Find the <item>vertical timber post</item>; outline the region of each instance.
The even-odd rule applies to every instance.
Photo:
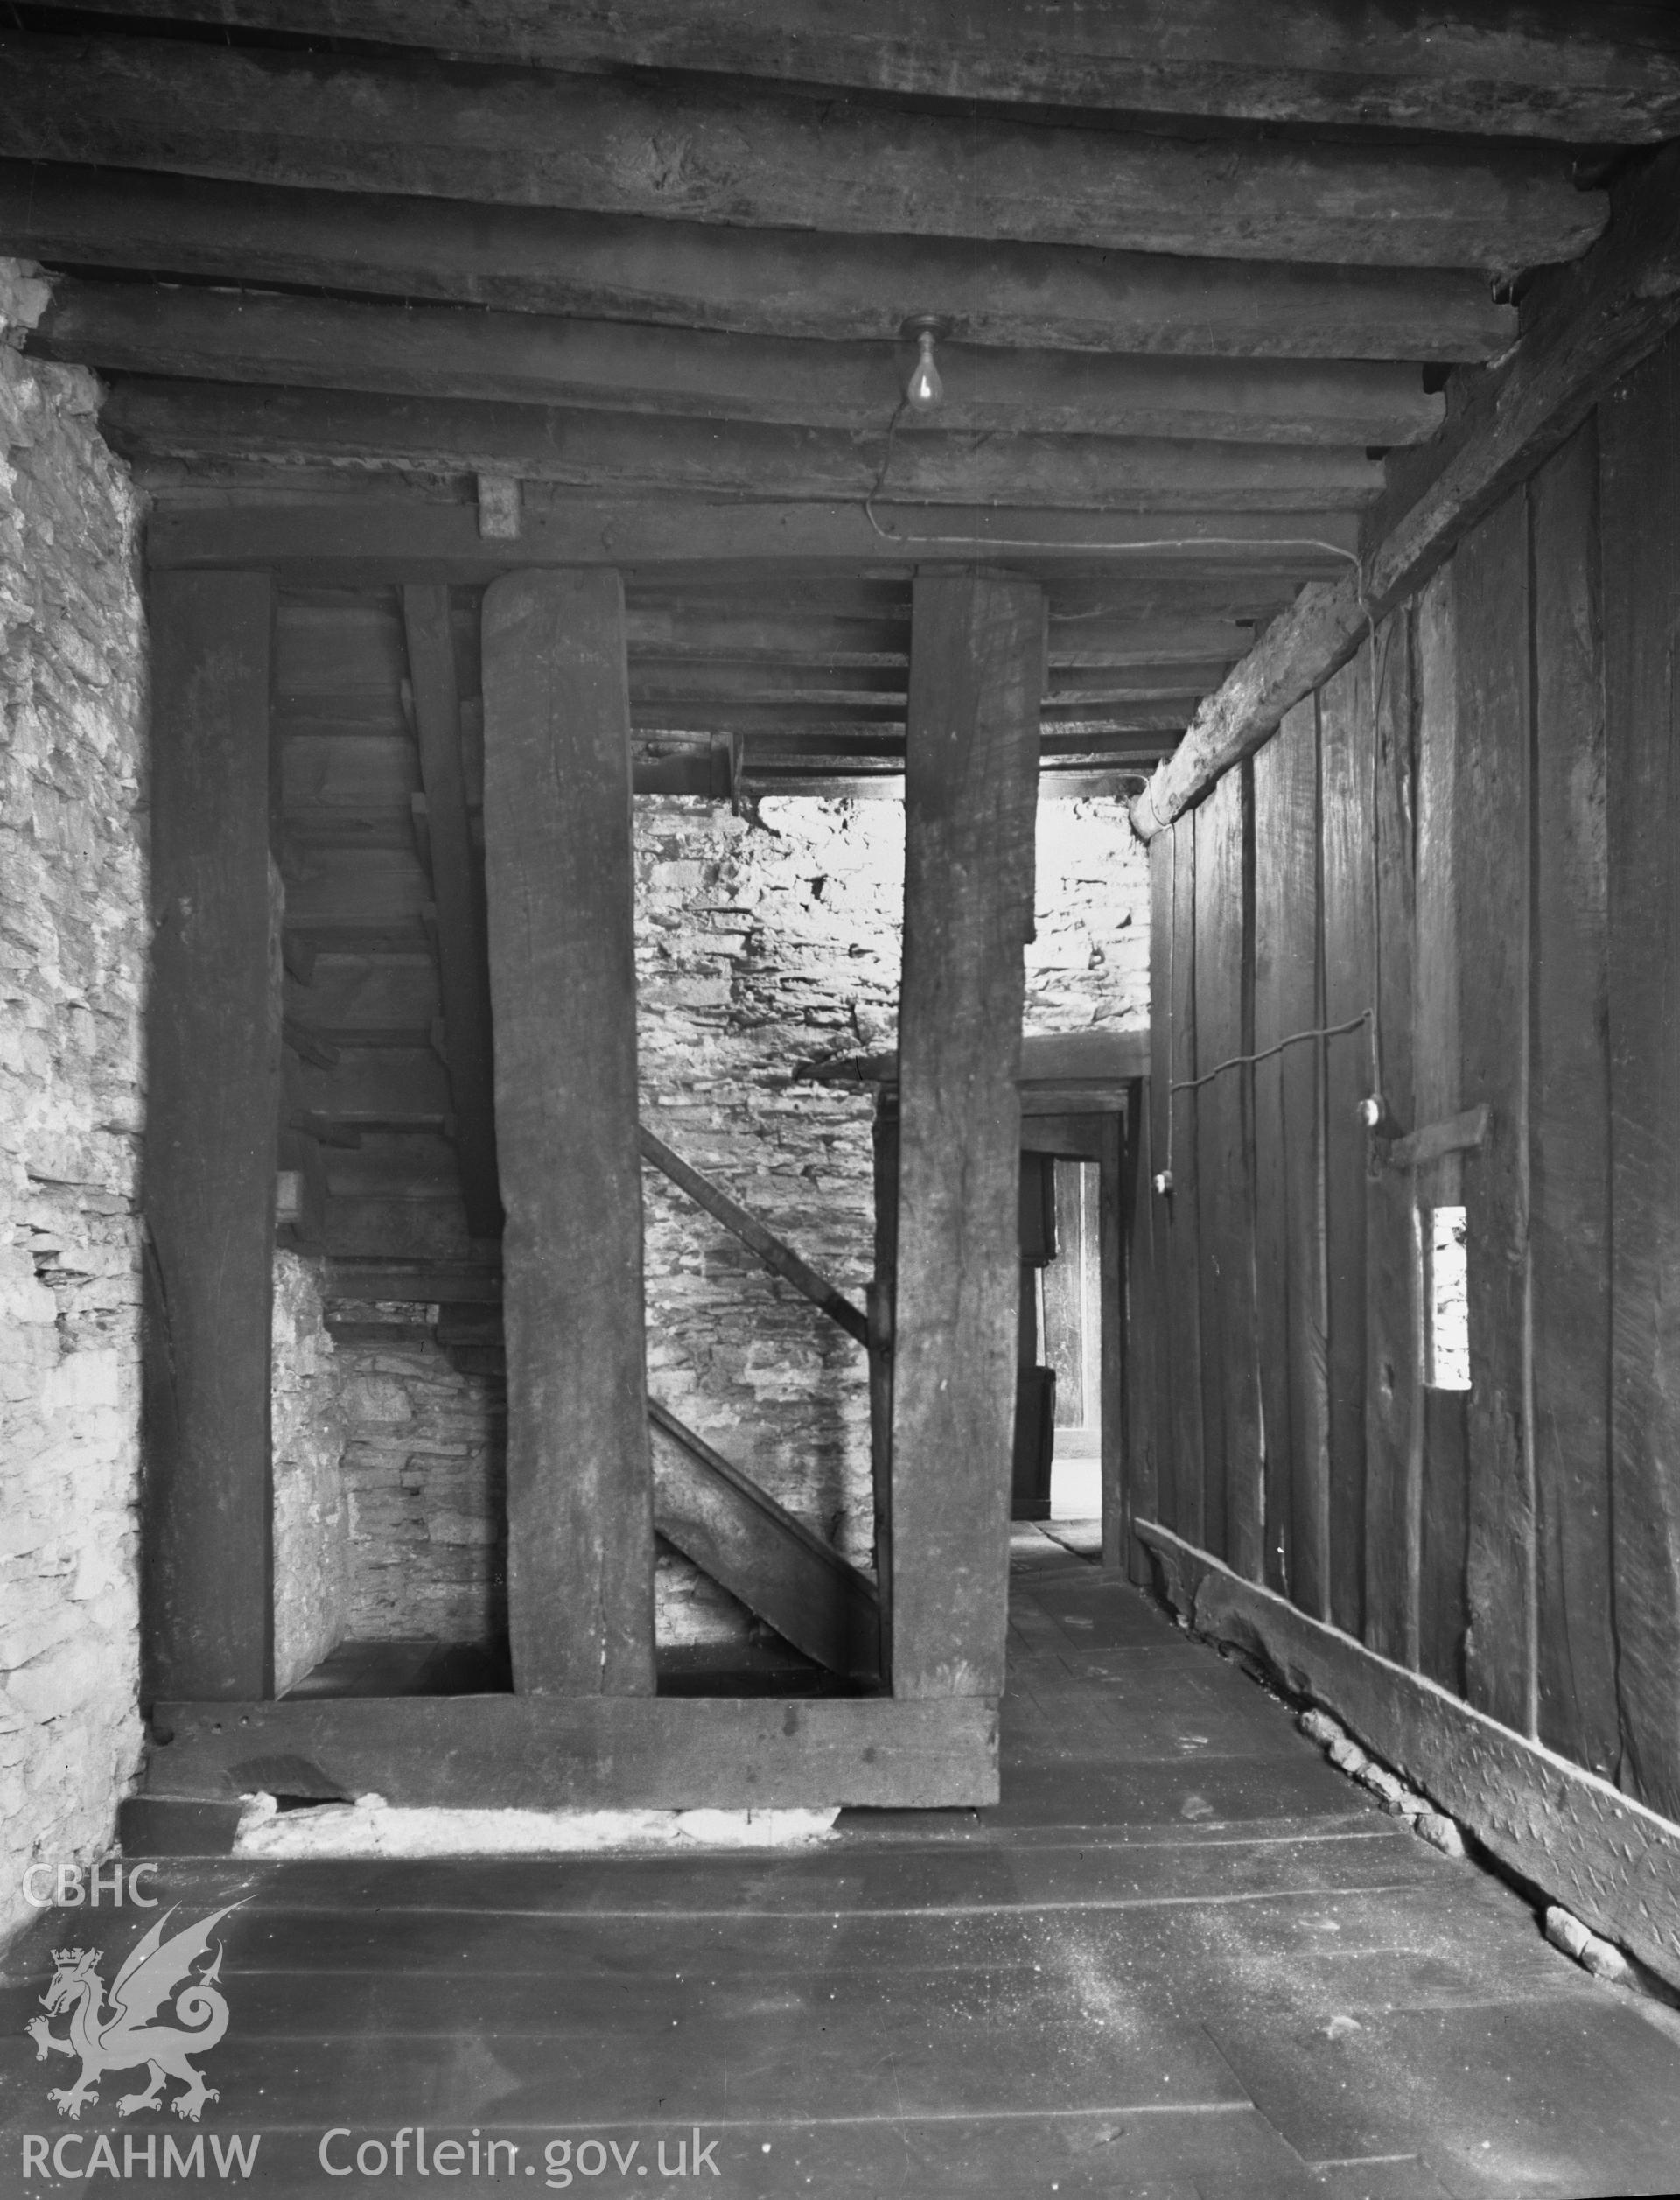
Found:
[[[623,596],[619,574],[606,570],[507,573],[486,590],[483,616],[486,879],[499,1158],[506,1222],[503,1258],[508,1385],[508,1604],[515,1688],[532,1692],[636,1694],[654,1690],[652,1469],[647,1421],[636,1045],[630,740]]]
[[[153,652],[152,943],[144,1199],[146,1228],[145,1470],[143,1510],[144,1692],[149,1699],[259,1699],[272,1690],[272,1556],[270,1412],[274,1206],[281,1089],[276,910],[270,886],[270,732],[274,590],[268,576],[186,571],[153,576],[148,600]]]
[[[1045,666],[1046,601],[1036,584],[970,572],[915,578],[907,725],[904,955],[900,1031],[900,1142],[892,1447],[892,1677],[898,1697],[999,1696],[1003,1690],[1018,1274],[1019,1057],[1026,943],[1032,923],[1039,730]]]

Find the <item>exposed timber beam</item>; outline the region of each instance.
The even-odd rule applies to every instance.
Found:
[[[1183,740],[1131,807],[1134,823],[1146,839],[1189,807],[1228,769],[1265,741],[1291,708],[1353,655],[1375,623],[1424,582],[1481,516],[1572,433],[1603,394],[1680,322],[1680,146],[1657,154],[1618,192],[1614,226],[1580,265],[1554,270],[1536,284],[1523,308],[1523,335],[1508,361],[1477,373],[1446,431],[1394,471],[1383,529],[1363,551],[1359,569],[1333,585],[1310,585],[1202,706]]]
[[[632,606],[626,620],[633,678],[675,664],[782,667],[816,664],[858,669],[908,670],[909,620],[805,613],[759,613],[745,603],[737,616],[676,607]],[[1186,661],[1236,660],[1253,644],[1251,624],[1208,617],[1097,620],[1058,619],[1052,611],[1048,661],[1053,670],[1079,668],[1121,668]]]
[[[992,102],[1634,143],[1680,135],[1680,25],[1661,7],[1604,4],[1576,15],[1460,4],[1432,8],[1425,18],[1354,11],[1326,0],[1283,0],[1258,15],[1248,0],[1159,0],[1093,12],[1044,0],[939,0],[907,13],[900,0],[863,0],[838,11],[821,0],[781,0],[774,8],[743,8],[738,0],[621,0],[611,8],[522,0],[463,8],[459,0],[91,0],[94,11],[448,50],[477,59],[570,69],[646,67]]]
[[[373,1785],[395,1805],[688,1809],[850,1804],[905,1808],[995,1804],[998,1796],[997,1699],[962,1697],[908,1703],[878,1696],[752,1699],[502,1694],[472,1697],[159,1703],[145,1777],[146,1793],[227,1801],[255,1784],[263,1762],[282,1755],[317,1769],[325,1793],[358,1794]]]
[[[654,1522],[659,1533],[800,1650],[836,1673],[872,1679],[880,1672],[879,1604],[873,1582],[656,1399],[648,1401],[654,1483]]]
[[[632,784],[620,580],[614,571],[505,573],[486,592],[483,610],[486,850],[500,1182],[508,1216],[503,1247],[508,1397],[508,1487],[509,1625],[515,1686],[522,1692],[633,1696],[654,1693],[654,1549],[643,1322],[641,1175],[637,1145]]]
[[[1137,519],[1105,513],[877,504],[878,534],[859,501],[710,501],[666,495],[528,499],[517,543],[480,538],[475,508],[389,492],[378,498],[347,496],[337,504],[244,503],[229,508],[155,508],[147,525],[148,557],[153,567],[259,567],[314,586],[366,585],[388,579],[481,580],[512,567],[692,565],[716,579],[720,567],[738,566],[774,576],[792,558],[850,570],[972,563],[1001,554],[1078,570],[1117,565],[1124,577],[1223,569],[1234,590],[1253,585],[1244,568],[1300,577],[1333,571],[1356,549],[1358,526],[1352,514],[1313,510],[1254,515],[1227,511]]]
[[[225,383],[127,378],[113,386],[100,417],[106,437],[123,453],[348,459],[426,471],[496,472],[592,490],[655,489],[812,498],[864,498],[880,473],[890,404],[874,434],[438,398],[388,397],[338,389],[305,390]],[[924,431],[898,438],[888,470],[890,494],[920,502],[1009,504],[1087,510],[1333,509],[1364,505],[1382,490],[1382,468],[1357,449],[1096,436],[964,436]]]
[[[1532,145],[1463,147],[1219,137],[1195,139],[928,113],[752,91],[715,81],[654,87],[615,79],[259,52],[193,40],[14,35],[0,39],[0,139],[18,156],[343,190],[371,190],[726,224],[1067,243],[1182,255],[1516,270],[1577,256],[1600,229],[1604,194],[1575,188],[1564,156]]]
[[[536,208],[233,183],[171,174],[0,159],[0,239],[7,250],[55,264],[121,269],[242,284],[269,282],[541,313],[567,314],[792,338],[892,342],[909,311],[939,311],[962,340],[985,346],[1217,357],[1449,361],[1494,357],[1516,337],[1516,316],[1471,271],[1161,256],[1071,247],[726,228]]]
[[[466,308],[409,308],[254,291],[62,280],[29,344],[40,355],[130,375],[595,409],[620,414],[669,413],[881,433],[898,405],[914,349],[881,342],[836,344]],[[938,431],[1182,438],[1235,442],[1388,446],[1424,440],[1443,419],[1443,399],[1425,392],[1417,368],[1401,363],[1228,361],[947,346],[941,355],[944,391]],[[906,421],[904,448],[911,448],[917,425]]]

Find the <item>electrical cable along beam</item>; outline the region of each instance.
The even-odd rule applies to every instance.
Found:
[[[796,1253],[731,1197],[727,1192],[679,1156],[644,1125],[639,1129],[641,1154],[752,1251],[770,1272],[791,1284],[862,1345],[868,1342],[867,1321],[864,1312],[808,1265]]]

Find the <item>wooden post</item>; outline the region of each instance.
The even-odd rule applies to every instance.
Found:
[[[269,758],[273,589],[266,576],[206,572],[158,575],[151,580],[153,935],[144,1183],[147,1236],[146,1455],[143,1526],[144,1690],[148,1699],[247,1699],[269,1695],[272,1683],[270,1343],[281,1046],[276,900],[270,892]]]
[[[486,590],[483,616],[486,872],[499,1152],[506,1224],[502,1265],[508,1387],[508,1602],[515,1688],[525,1691],[636,1695],[654,1688],[652,1481],[645,1382],[628,704],[621,584],[613,570],[508,573]]]
[[[1139,1210],[1147,1217],[1150,1195],[1147,1177],[1138,1185],[1132,1149],[1135,1141],[1147,1156],[1147,1129],[1140,1122],[1142,1086],[1133,1082],[1125,1117],[1113,1112],[1102,1123],[1099,1183],[1100,1365],[1102,1564],[1110,1570],[1128,1566],[1131,1545],[1130,1521],[1141,1497],[1149,1517],[1154,1517],[1153,1452],[1146,1414],[1131,1409],[1132,1385],[1144,1372],[1131,1354],[1130,1285],[1126,1248],[1134,1239]],[[1153,1291],[1148,1256],[1140,1263],[1137,1283],[1145,1299]],[[1152,1350],[1146,1318],[1141,1334],[1144,1363]]]
[[[900,1007],[900,1142],[892,1431],[892,1686],[898,1697],[999,1695],[1003,1689],[1018,1258],[1019,1054],[1026,939],[1032,925],[1040,711],[1044,676],[1046,618],[1041,589],[1026,582],[967,572],[915,579],[907,724],[904,959]]]

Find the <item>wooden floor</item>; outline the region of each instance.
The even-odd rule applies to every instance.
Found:
[[[1470,1864],[1446,1861],[1334,1771],[1263,1691],[1049,1535],[1018,1530],[1004,1805],[986,1813],[848,1815],[830,1846],[799,1855],[545,1863],[164,1865],[157,1890],[191,1910],[243,1900],[225,1929],[228,2035],[201,2059],[219,2093],[202,2131],[264,2134],[250,2189],[284,2195],[474,2192],[509,2182],[509,2170],[443,2187],[405,2174],[332,2178],[317,2163],[321,2133],[346,2126],[330,2158],[424,2124],[426,2141],[513,2140],[519,2189],[561,2189],[568,2141],[572,2189],[753,2196],[1119,2195],[1129,2200],[1661,2193],[1680,2185],[1680,2021],[1666,2009],[1595,1982],[1542,1941],[1529,1908]],[[11,1955],[0,2010],[0,2193],[102,2189],[21,2176],[21,2133],[88,2133],[72,2165],[91,2159],[94,2134],[187,2140],[192,2126],[148,2112],[119,2126],[114,2103],[139,2077],[112,2071],[98,2104],[72,2127],[46,2099],[71,2066],[38,2064],[24,2035],[59,1944],[126,1951],[144,1920],[106,1909],[51,1916]]]

